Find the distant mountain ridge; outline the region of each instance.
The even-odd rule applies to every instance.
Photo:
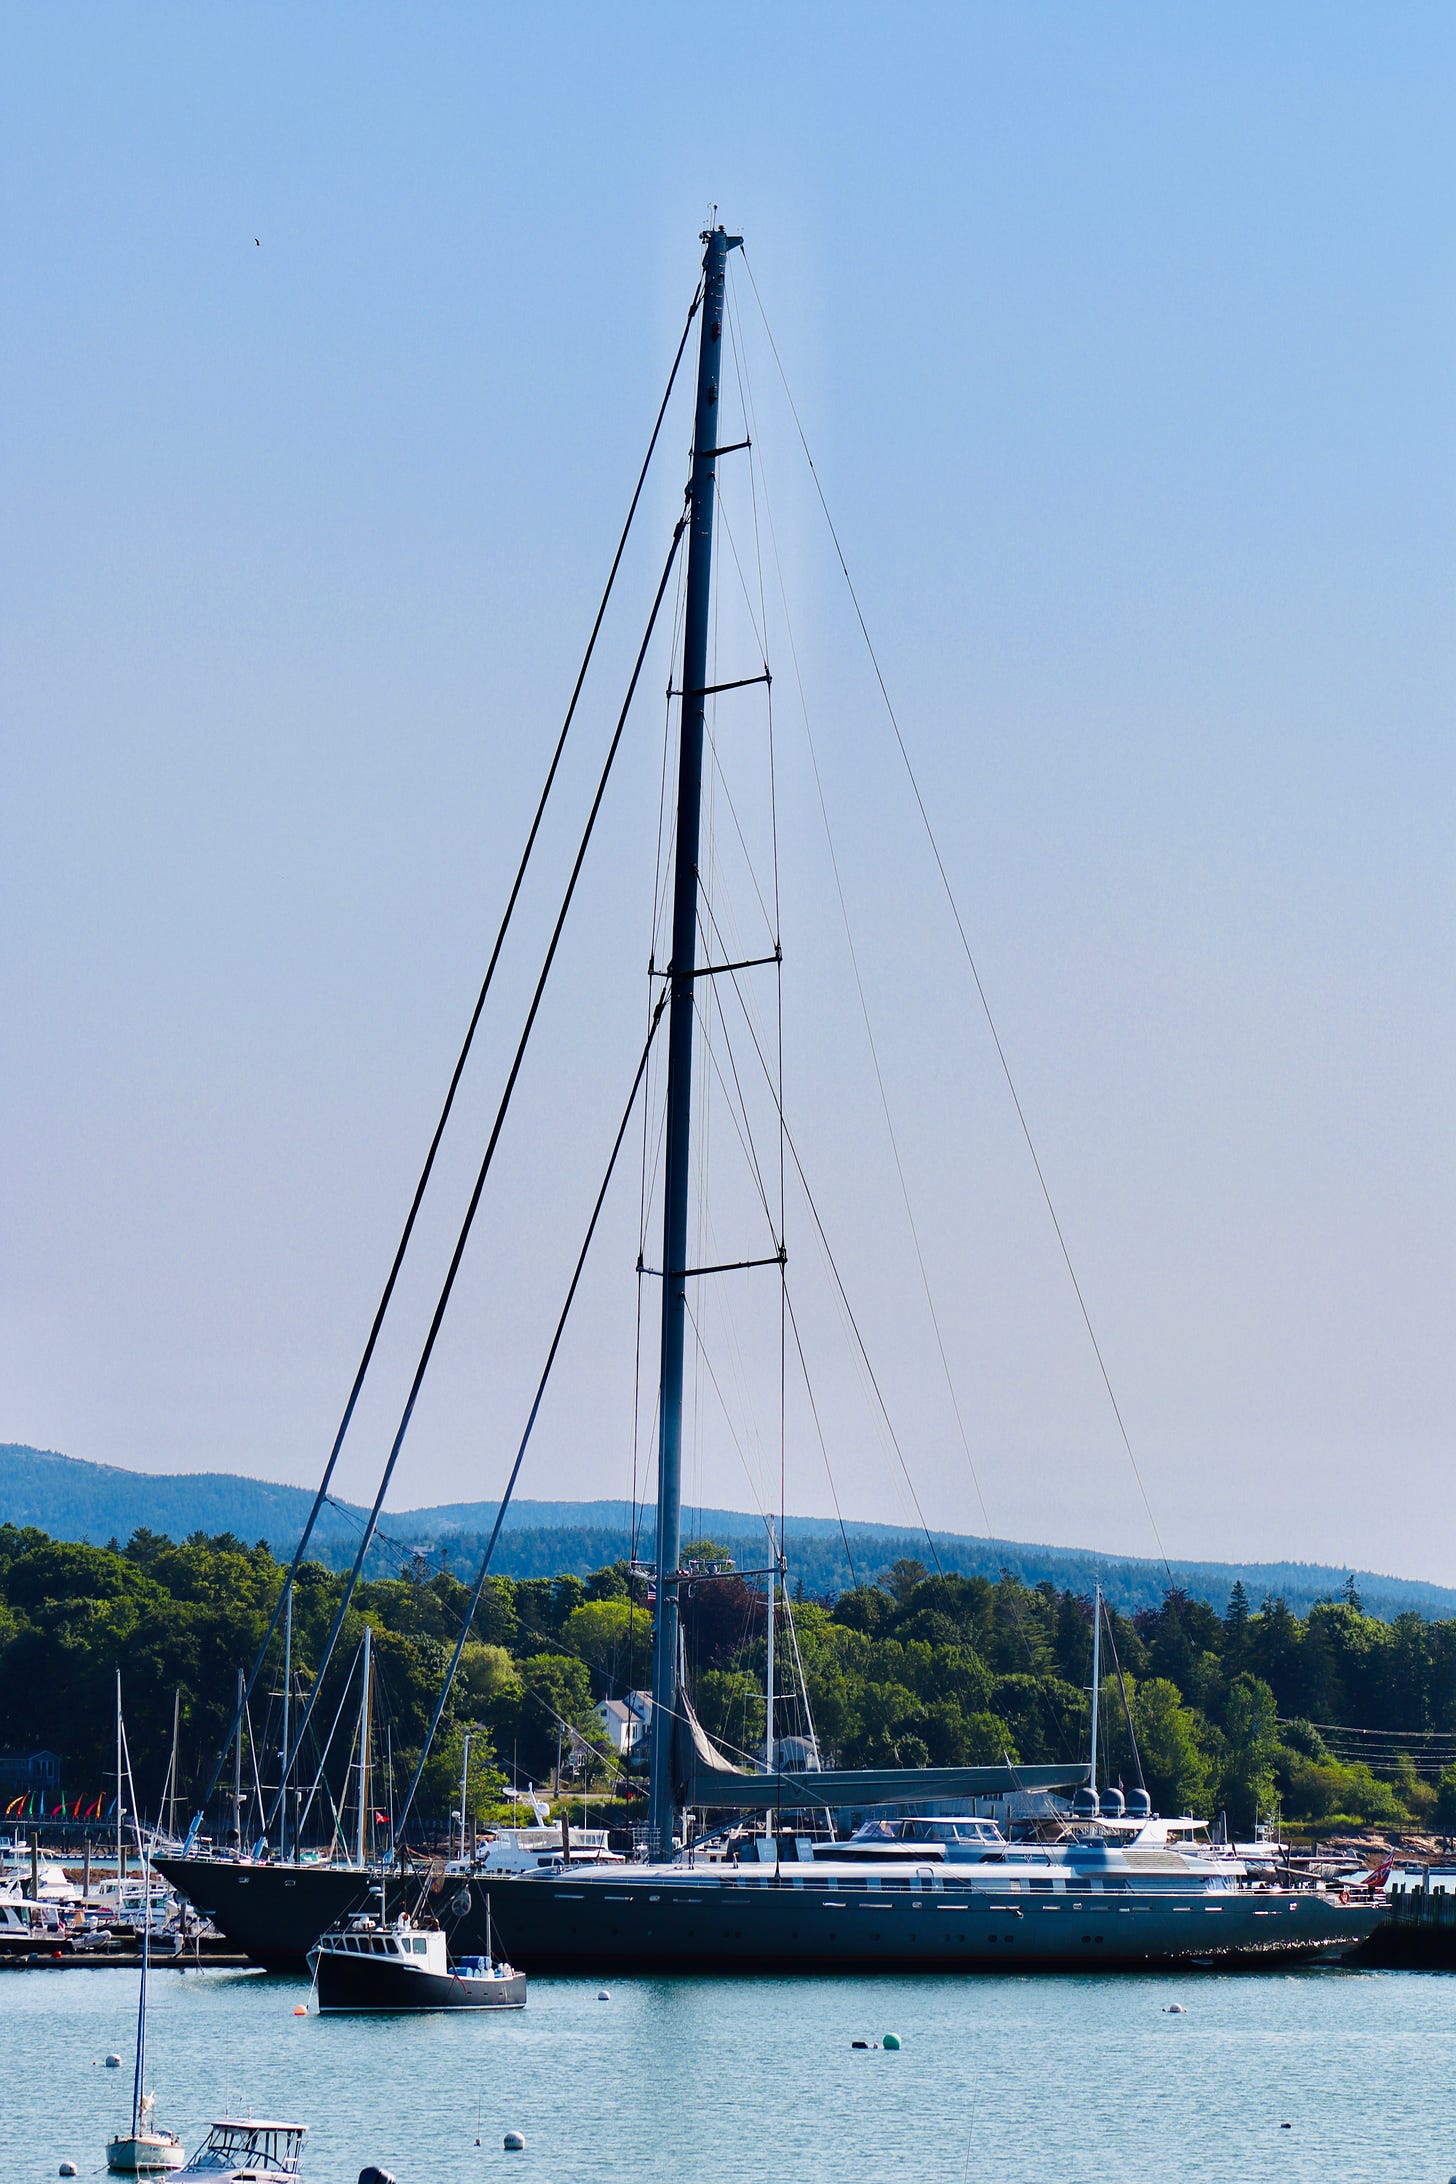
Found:
[[[0,1522],[35,1527],[55,1537],[102,1545],[143,1528],[180,1539],[195,1531],[235,1533],[249,1543],[263,1538],[279,1556],[291,1555],[313,1498],[307,1489],[227,1473],[143,1474],[15,1444],[0,1444]],[[822,1518],[789,1516],[784,1540],[791,1573],[809,1595],[837,1593],[853,1583],[873,1581],[896,1559],[908,1556],[958,1574],[997,1577],[1006,1568],[1031,1585],[1045,1581],[1086,1594],[1097,1581],[1123,1613],[1159,1604],[1168,1585],[1164,1567],[1152,1559],[938,1532],[929,1536],[869,1521]],[[1318,1599],[1338,1596],[1350,1574],[1369,1612],[1389,1619],[1409,1609],[1435,1617],[1456,1616],[1456,1590],[1419,1580],[1298,1562],[1244,1564],[1174,1561],[1175,1581],[1222,1612],[1235,1580],[1242,1579],[1255,1606],[1269,1593],[1280,1595],[1301,1615]],[[582,1502],[516,1501],[507,1512],[494,1568],[511,1577],[583,1574],[627,1555],[634,1545],[632,1507],[625,1499]],[[384,1513],[382,1537],[369,1556],[370,1575],[392,1574],[410,1550],[463,1574],[477,1561],[495,1514],[495,1504],[479,1501]],[[741,1566],[756,1567],[763,1558],[762,1524],[744,1512],[705,1508],[684,1511],[686,1534],[704,1533],[730,1548]],[[356,1553],[366,1511],[334,1501],[323,1510],[313,1543],[320,1559],[339,1567]],[[650,1555],[651,1530],[639,1521],[635,1545]]]

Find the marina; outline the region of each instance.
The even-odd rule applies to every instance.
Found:
[[[89,10],[67,0],[16,19],[6,391],[14,752],[7,809],[7,1384],[0,1465],[0,2184],[1456,2184],[1456,1505],[1450,1491],[1451,458],[1448,134],[1456,51],[1439,11],[1147,18],[1135,9],[641,12]]]

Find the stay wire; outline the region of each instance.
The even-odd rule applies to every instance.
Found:
[[[445,1314],[523,1063],[622,737],[687,520],[685,515],[678,518],[623,703],[613,734],[489,1138],[365,1530],[316,1671],[317,1678],[284,1771],[284,1784],[312,1714],[314,1703],[371,1540],[413,1413]]]
[[[730,973],[730,980],[770,1093],[775,1101],[784,1141],[795,1168],[851,1330],[903,1476],[920,1529],[939,1576],[945,1576],[938,1551],[923,1514],[917,1492],[874,1369],[797,1148],[779,1100],[775,1081],[741,990],[737,972]]]
[[[691,329],[703,296],[700,281],[691,304],[553,755],[486,969],[415,1190],[393,1260],[319,1486],[245,1688],[243,1705],[252,1694],[326,1498],[384,1323],[527,872],[646,481]],[[194,1834],[218,1781],[242,1714],[239,1706],[224,1740],[190,1834]]]
[[[853,1586],[858,1590],[859,1580],[842,1513],[833,1472],[792,1301],[785,1282],[784,1292],[789,1322],[804,1379],[805,1389],[814,1421],[834,1505],[836,1518]]]
[[[899,1145],[856,949],[816,748],[806,712],[805,733],[844,934],[884,1120],[941,1367],[966,1462],[988,1536],[992,1534],[993,1526],[970,1444],[928,1272]]]
[[[621,1148],[627,1133],[668,997],[665,993],[655,1009],[632,1083],[526,1424],[496,1515],[471,1597],[413,1776],[399,1815],[397,1834],[404,1828],[482,1596],[496,1547],[567,1324]]]
[[[1171,1588],[1175,1584],[1172,1569],[1076,1270],[958,906],[936,836],[872,640],[750,265],[745,254],[744,263],[810,474],[872,666],[949,907],[1069,1277],[1116,1423]]]

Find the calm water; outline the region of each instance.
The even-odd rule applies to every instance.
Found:
[[[617,1982],[604,2004],[594,1982],[537,1979],[527,2009],[508,2018],[324,2019],[291,2015],[308,1983],[254,1974],[157,1974],[150,2035],[160,2116],[192,2145],[225,2105],[309,2123],[307,2184],[352,2184],[365,2162],[379,2162],[406,2184],[550,2184],[631,2177],[653,2184],[788,2184],[970,2184],[1159,2184],[1446,2180],[1456,2176],[1456,1979],[1329,1970],[1236,1976],[646,1980]],[[102,2173],[101,2145],[129,2106],[134,1975],[105,1971],[0,1973],[0,2184],[55,2178],[60,2158],[75,2159],[82,2177]],[[899,2032],[902,2052],[853,2052],[851,2040]],[[501,2151],[507,2127],[527,2134],[525,2154]],[[106,2051],[123,2053],[122,2072],[102,2068]]]

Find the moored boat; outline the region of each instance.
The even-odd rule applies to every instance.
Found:
[[[140,2098],[131,2132],[120,2134],[106,2143],[107,2168],[117,2174],[152,2175],[181,2169],[186,2160],[185,2145],[176,2134],[157,2126],[154,2121],[155,2097],[149,2093]]]
[[[299,2172],[306,2125],[249,2118],[226,2118],[212,2124],[204,2142],[177,2175],[179,2180],[196,2178],[208,2184],[293,2184]]]
[[[479,2010],[521,2008],[526,2002],[526,1976],[488,1953],[451,1956],[444,1931],[435,1924],[420,1926],[404,1915],[390,1924],[365,1913],[322,1935],[307,1958],[315,1977],[320,2012]]]

